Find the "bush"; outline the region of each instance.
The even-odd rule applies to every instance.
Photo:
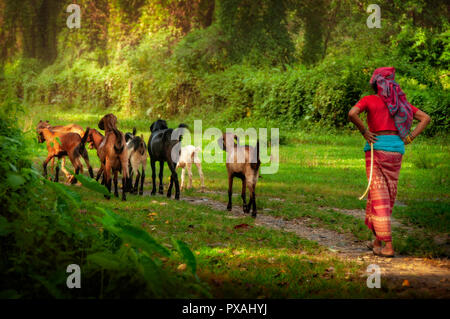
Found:
[[[9,100],[2,105],[0,117],[0,252],[0,298],[72,298],[76,297],[89,298],[116,298],[120,297],[135,298],[177,298],[208,297],[209,293],[196,275],[196,260],[189,248],[182,241],[174,241],[173,245],[177,250],[176,254],[162,246],[145,231],[106,209],[82,201],[80,195],[68,186],[46,180],[31,166],[28,142],[17,127],[13,111],[21,107],[16,101]],[[70,264],[78,264],[82,270],[82,289],[68,289],[66,285],[67,274],[66,267]],[[85,176],[76,175],[86,188],[101,194],[106,190],[104,186]],[[166,265],[178,263],[182,259],[190,268],[191,272],[180,275]]]

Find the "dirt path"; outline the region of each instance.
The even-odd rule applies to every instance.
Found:
[[[448,259],[436,259],[418,258],[406,256],[397,256],[393,258],[382,258],[375,256],[366,247],[366,242],[358,240],[352,234],[342,234],[334,231],[316,227],[310,227],[310,223],[308,218],[288,220],[259,212],[254,225],[295,233],[298,236],[315,242],[329,249],[330,253],[342,259],[349,260],[362,264],[375,264],[381,267],[382,279],[386,279],[385,284],[389,289],[399,290],[399,296],[403,295],[408,296],[414,295],[421,296],[431,296],[435,298],[450,298],[450,263]],[[181,199],[195,205],[205,205],[216,210],[223,211],[230,218],[240,218],[248,216],[242,212],[242,207],[236,204],[231,212],[227,212],[225,203],[207,198],[181,196]],[[361,218],[361,213],[352,211],[351,214],[358,214],[357,218]],[[400,225],[399,221],[394,222]]]

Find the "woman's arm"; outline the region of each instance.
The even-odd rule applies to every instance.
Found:
[[[356,126],[367,141],[369,143],[375,143],[377,139],[375,134],[366,129],[364,124],[362,120],[359,118],[360,108],[358,107],[352,107],[348,114],[348,120],[350,121]]]
[[[411,143],[427,126],[430,122],[431,119],[429,115],[424,112],[420,110],[418,110],[414,115],[414,119],[418,120],[419,122],[415,129],[404,139],[404,143],[407,144]],[[407,140],[409,136],[410,140]]]

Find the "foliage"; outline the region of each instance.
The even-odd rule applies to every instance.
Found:
[[[215,112],[223,123],[245,120],[265,121],[269,118],[288,127],[294,126],[339,129],[347,126],[347,112],[363,95],[372,94],[368,83],[372,70],[383,65],[396,66],[398,80],[411,103],[428,113],[433,121],[424,134],[433,135],[448,131],[448,91],[450,87],[448,73],[449,51],[448,22],[444,17],[447,9],[440,0],[436,0],[431,4],[413,0],[407,2],[395,1],[383,4],[382,29],[368,29],[365,22],[367,18],[366,8],[370,1],[359,2],[326,0],[316,1],[222,1],[212,2],[208,0],[184,1],[98,1],[84,0],[80,2],[84,12],[85,26],[79,31],[64,29],[58,36],[58,57],[52,65],[45,67],[39,60],[9,57],[1,68],[0,97],[16,96],[31,104],[47,104],[101,110],[125,111],[131,114],[147,114],[153,117],[164,117]]]
[[[196,276],[195,258],[186,244],[181,241],[177,241],[182,262],[185,258],[192,270],[191,276],[180,276],[168,267],[161,257],[169,257],[174,263],[178,258],[165,247],[160,244],[145,231],[107,209],[83,202],[79,194],[70,187],[43,179],[38,172],[33,169],[29,160],[30,143],[16,127],[13,114],[2,113],[0,123],[0,207],[1,211],[0,220],[1,251],[0,270],[2,277],[0,285],[0,293],[3,298],[34,297],[72,298],[83,297],[111,298],[122,297],[147,297],[157,298],[166,297],[208,296],[208,292]],[[66,285],[66,267],[73,263],[80,265],[83,290],[69,290]],[[76,176],[90,191],[99,192],[98,196],[104,193],[105,188],[86,176]],[[13,110],[19,106],[15,101],[8,101],[2,106],[2,110]]]

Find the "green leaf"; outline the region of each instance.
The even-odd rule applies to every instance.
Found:
[[[17,170],[16,166],[11,163],[8,163],[11,169],[15,172],[17,172]]]
[[[45,179],[42,179],[46,185],[50,186],[54,191],[69,203],[70,203],[77,208],[79,208],[81,200],[81,198],[79,194],[69,189],[69,187],[61,184],[52,182]]]
[[[76,174],[78,175],[75,175],[76,179],[80,181],[82,185],[88,189],[99,193],[105,195],[110,195],[110,194],[107,189],[104,185],[102,185],[93,179],[80,174]]]
[[[121,265],[119,261],[118,263],[117,257],[113,254],[106,252],[100,252],[92,254],[91,254],[87,256],[87,260],[105,269],[110,270],[116,270],[121,269]]]
[[[195,256],[187,245],[187,244],[182,241],[178,240],[176,240],[172,238],[172,240],[174,244],[178,251],[186,262],[186,263],[190,268],[193,274],[195,275],[196,273],[196,269],[197,265]]]
[[[153,256],[155,252],[159,253],[164,256],[170,256],[170,252],[168,249],[161,245],[145,231],[132,225],[126,220],[122,218],[108,209],[107,208],[97,207],[98,211],[104,214],[103,218],[100,220],[104,227],[105,228],[120,237],[124,242],[129,243],[135,247],[140,248],[147,252],[148,256]]]
[[[25,179],[21,176],[17,174],[9,173],[7,175],[6,181],[12,188],[16,188],[25,183]]]
[[[13,232],[11,225],[5,217],[1,216],[0,217],[0,236],[5,236]]]

